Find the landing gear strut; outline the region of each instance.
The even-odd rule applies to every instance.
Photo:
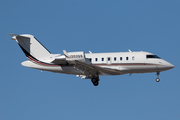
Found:
[[[159,82],[160,81],[159,76],[160,72],[157,72],[157,75],[156,82]]]
[[[93,77],[91,80],[94,86],[98,86],[99,82],[99,77]]]

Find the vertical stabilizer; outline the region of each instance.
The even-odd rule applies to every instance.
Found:
[[[33,35],[26,34],[20,35],[8,34],[13,36],[12,39],[12,40],[16,40],[17,42],[18,43],[25,54],[27,56],[31,56],[39,60],[49,57],[52,54],[36,39],[35,38]]]

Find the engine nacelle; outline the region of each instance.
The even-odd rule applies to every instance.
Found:
[[[85,60],[85,54],[82,50],[82,52],[67,52],[69,53],[65,52],[64,53],[65,57],[66,55],[66,60],[69,61],[75,61],[76,60],[84,62]]]

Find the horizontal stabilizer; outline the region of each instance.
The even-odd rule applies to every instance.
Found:
[[[22,35],[11,34],[9,33],[7,34],[13,36],[11,40],[16,40],[17,36],[19,38],[28,38],[30,37],[20,36]]]
[[[8,33],[8,35],[14,36],[18,36],[19,35]]]

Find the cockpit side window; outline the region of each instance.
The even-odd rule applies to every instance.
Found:
[[[162,59],[156,55],[146,55],[146,58],[153,58]]]

